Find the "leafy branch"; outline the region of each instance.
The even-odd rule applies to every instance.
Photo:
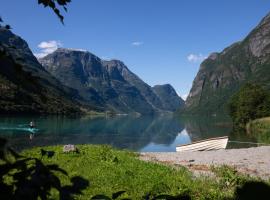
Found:
[[[64,23],[64,18],[62,14],[60,13],[60,9],[58,8],[63,8],[65,12],[66,11],[67,13],[67,8],[66,6],[72,1],[70,0],[38,0],[38,4],[40,4],[44,6],[44,7],[48,7],[53,10],[53,11],[57,16],[60,20],[63,25]]]

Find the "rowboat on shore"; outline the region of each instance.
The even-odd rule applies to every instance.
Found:
[[[202,140],[188,144],[182,145],[177,146],[176,149],[177,152],[183,152],[200,151],[207,151],[212,150],[225,149],[227,145],[228,141],[228,136],[223,136],[225,137],[219,137],[211,138],[203,140]]]

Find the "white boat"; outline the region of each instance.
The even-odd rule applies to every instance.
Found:
[[[188,144],[182,145],[177,146],[176,149],[177,152],[183,152],[200,151],[207,151],[212,150],[225,149],[227,145],[228,141],[228,136],[223,136],[225,137],[219,137],[202,140]]]

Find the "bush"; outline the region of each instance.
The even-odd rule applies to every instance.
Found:
[[[230,100],[229,105],[229,109],[230,115],[232,118],[234,125],[234,127],[239,128],[245,128],[246,124],[250,121],[252,120],[270,115],[270,97],[269,93],[260,86],[255,84],[251,84],[249,83],[240,88],[240,90],[235,94],[234,94]]]

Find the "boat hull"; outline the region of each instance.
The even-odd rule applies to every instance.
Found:
[[[212,138],[205,140],[203,140],[189,144],[178,146],[176,147],[176,151],[179,152],[184,152],[201,151],[207,151],[212,150],[225,149],[227,145],[228,141],[228,137],[226,136],[222,137]]]

